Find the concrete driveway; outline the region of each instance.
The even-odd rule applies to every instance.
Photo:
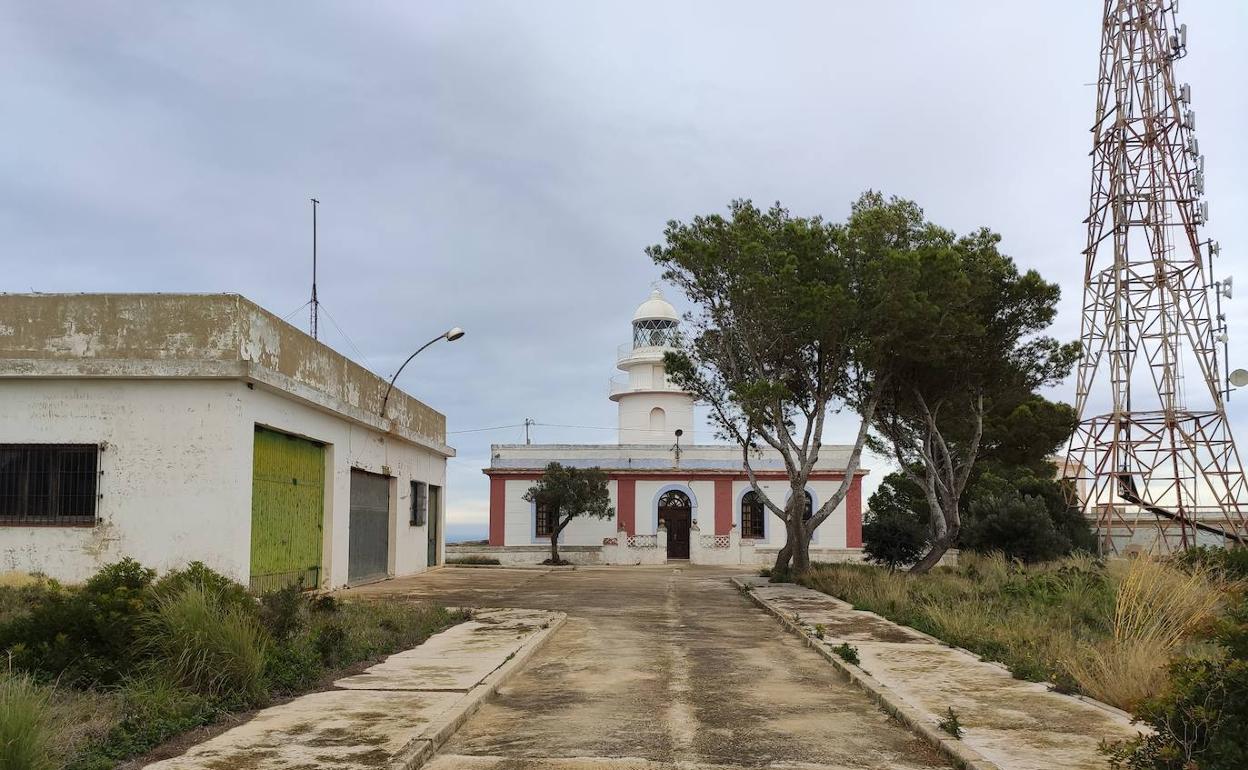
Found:
[[[839,678],[831,665],[786,632],[729,584],[727,569],[669,568],[596,568],[556,571],[451,568],[352,590],[347,594],[437,601],[448,605],[556,609],[568,613],[568,622],[508,684],[458,731],[428,766],[432,770],[526,770],[530,768],[631,770],[780,767],[807,770],[839,768],[917,768],[950,767],[933,749],[877,709],[863,693]]]

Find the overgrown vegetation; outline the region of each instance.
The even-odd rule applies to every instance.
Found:
[[[225,714],[265,705],[273,699],[313,689],[334,677],[336,670],[411,647],[464,617],[440,607],[359,602],[343,603],[329,597],[309,597],[293,587],[254,598],[241,586],[197,562],[157,579],[154,572],[129,559],[107,566],[80,587],[38,578],[0,581],[0,647],[8,654],[9,668],[0,678],[0,768],[102,770],[146,751],[180,733],[213,722]]]
[[[924,577],[859,565],[819,565],[798,580],[803,584],[847,600],[857,608],[869,610],[1006,665],[1018,678],[1049,682],[1058,690],[1082,692],[1130,711],[1163,692],[1170,678],[1166,664],[1172,656],[1209,647],[1204,634],[1239,587],[1223,573],[1197,562],[1180,565],[1141,560],[1106,564],[1088,556],[1076,555],[1057,561],[1027,566],[998,554],[983,556],[964,553],[957,568],[942,568]]]
[[[494,557],[490,557],[481,555],[466,555],[457,557],[449,558],[445,561],[447,565],[501,565],[500,560]]]

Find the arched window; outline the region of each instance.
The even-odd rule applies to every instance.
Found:
[[[655,407],[650,411],[649,420],[649,428],[651,431],[662,432],[666,432],[666,424],[665,413],[663,409],[659,407]]]
[[[755,491],[751,490],[744,494],[741,501],[741,537],[748,539],[761,539],[765,537],[765,522],[766,510],[764,504]]]
[[[690,498],[684,492],[677,490],[669,490],[660,497],[658,503],[658,507],[661,513],[665,509],[691,510],[691,505]]]
[[[804,491],[804,500],[803,521],[808,521],[812,518],[814,511],[812,494],[808,491]]]

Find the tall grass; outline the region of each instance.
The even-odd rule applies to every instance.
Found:
[[[1196,566],[1185,570],[1147,559],[1134,559],[1122,572],[1117,582],[1111,636],[1083,646],[1065,661],[1066,668],[1082,691],[1098,699],[1131,711],[1145,699],[1160,692],[1168,680],[1167,662],[1193,634],[1209,627],[1218,614],[1223,594],[1204,567]]]
[[[0,770],[54,770],[62,766],[62,753],[66,746],[66,724],[58,712],[51,687],[38,684],[27,674],[0,673]]]
[[[236,606],[225,606],[216,592],[199,584],[189,584],[179,591],[160,598],[153,613],[144,625],[144,634],[156,665],[164,669],[171,680],[201,695],[238,701],[250,705],[262,702],[266,696],[264,669],[268,639],[256,616]]]
[[[1090,556],[1076,555],[1058,561],[1025,566],[997,554],[963,554],[958,565],[918,576],[861,565],[817,565],[800,582],[850,602],[857,608],[872,611],[1004,664],[1019,678],[1049,682],[1059,689],[1079,691],[1128,710],[1165,687],[1168,675],[1166,663],[1176,652],[1186,649],[1217,614],[1226,583],[1200,566],[1185,568],[1149,560],[1105,564]]]

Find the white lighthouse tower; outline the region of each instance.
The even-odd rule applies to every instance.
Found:
[[[611,380],[610,398],[619,404],[619,444],[675,444],[677,429],[682,432],[680,444],[693,444],[693,396],[673,385],[667,379],[663,359],[664,353],[675,347],[680,319],[674,307],[664,299],[662,293],[656,289],[638,308],[632,319],[632,343],[620,346],[617,365],[625,374]]]

